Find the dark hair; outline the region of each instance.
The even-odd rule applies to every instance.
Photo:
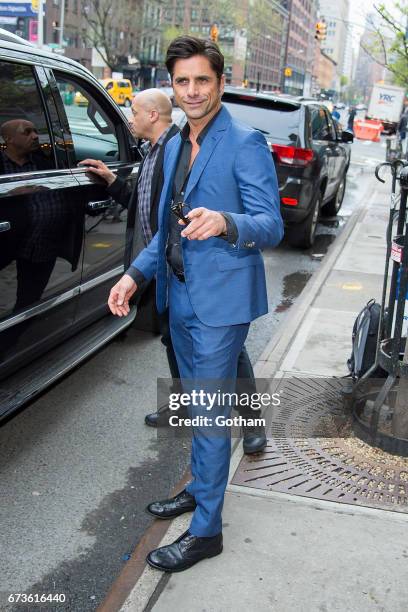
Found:
[[[173,79],[174,68],[176,61],[180,59],[188,59],[194,56],[199,55],[206,57],[217,76],[218,80],[220,80],[224,70],[224,57],[216,43],[212,41],[185,35],[175,38],[170,44],[167,51],[165,64],[170,75]]]

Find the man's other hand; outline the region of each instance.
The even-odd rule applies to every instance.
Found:
[[[137,289],[137,285],[130,275],[125,274],[111,290],[108,301],[108,305],[113,315],[121,316],[127,316],[130,310],[129,301]]]
[[[84,166],[87,171],[100,177],[110,186],[115,180],[116,176],[102,161],[88,158],[78,163],[78,166]]]
[[[226,233],[227,226],[225,218],[221,213],[201,207],[197,207],[190,211],[187,216],[190,222],[186,228],[181,233],[182,236],[187,238],[190,240],[205,240],[211,237],[218,236]],[[180,220],[179,223],[184,225],[184,222]]]

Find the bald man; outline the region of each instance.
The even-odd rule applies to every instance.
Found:
[[[39,138],[37,129],[33,123],[24,119],[13,119],[1,124],[0,133],[6,146],[4,153],[5,157],[2,161],[6,168],[10,163],[13,172],[24,171],[24,166],[31,162],[31,155],[40,149]]]

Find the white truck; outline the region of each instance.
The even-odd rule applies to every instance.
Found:
[[[403,108],[405,93],[405,88],[377,83],[373,87],[367,114],[367,118],[381,120],[384,126],[384,131],[388,133],[395,133],[398,125]]]

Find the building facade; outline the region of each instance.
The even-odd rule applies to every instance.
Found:
[[[317,17],[317,5],[315,0],[289,0],[285,3],[289,13],[288,31],[286,40],[284,70],[282,76],[282,90],[286,93],[297,95],[311,95],[312,87],[312,69],[314,60],[316,43],[314,36],[315,32],[315,25]]]
[[[336,76],[332,88],[340,92],[340,84],[341,76],[350,71],[350,66],[349,55],[351,27],[349,21],[349,0],[338,0],[334,2],[331,0],[319,0],[319,20],[324,19],[327,25],[327,31],[326,38],[321,45],[322,51],[336,63]]]
[[[139,63],[136,56],[140,46],[141,12],[143,0],[116,0],[114,7],[109,0],[98,0],[101,11],[106,11],[108,16],[105,23],[95,17],[97,0],[47,0],[44,4],[43,45],[56,53],[62,53],[86,66],[99,78],[110,76],[112,70],[103,59],[102,55],[106,58],[108,48],[114,69],[121,72],[126,76],[131,76]],[[10,0],[6,2],[0,2],[0,25],[34,43],[38,43],[38,12],[33,10],[33,4],[18,0]],[[97,45],[91,22],[98,31],[99,40],[105,42]],[[100,55],[97,50],[98,45],[102,50]]]
[[[319,46],[316,47],[315,58],[313,68],[313,81],[314,85],[313,94],[319,94],[323,91],[332,90],[332,85],[336,77],[337,64],[330,57],[325,54]]]

